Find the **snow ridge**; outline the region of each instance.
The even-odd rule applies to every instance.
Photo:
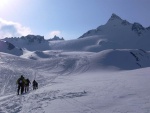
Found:
[[[89,31],[85,33],[81,36],[78,38],[83,38],[88,36],[97,35],[103,35],[110,34],[108,31],[108,29],[114,29],[114,28],[116,29],[114,26],[121,28],[122,26],[122,25],[126,26],[130,26],[127,28],[133,31],[135,31],[136,34],[140,35],[142,31],[149,32],[145,30],[150,28],[145,28],[140,24],[136,22],[132,24],[130,23],[126,20],[121,19],[120,17],[115,14],[112,14],[112,15],[106,24],[98,27],[97,29],[89,30]],[[106,32],[100,32],[98,31],[103,31],[106,30]],[[124,32],[125,31],[128,29],[124,28]]]

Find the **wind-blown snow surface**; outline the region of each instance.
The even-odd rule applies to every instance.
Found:
[[[0,113],[149,113],[150,111],[150,84],[149,80],[150,80],[149,56],[149,52],[141,50],[114,50],[106,50],[98,53],[88,52],[77,52],[51,51],[37,51],[33,52],[25,51],[24,55],[20,57],[4,53],[0,53],[0,71],[1,75],[0,80]],[[15,83],[17,79],[23,73],[25,77],[31,80],[36,79],[39,84],[39,90],[33,91],[31,86],[29,93],[22,95],[16,96],[16,85]]]

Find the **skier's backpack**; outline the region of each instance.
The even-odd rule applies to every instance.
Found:
[[[23,83],[23,80],[21,79],[20,78],[18,83],[20,84]]]

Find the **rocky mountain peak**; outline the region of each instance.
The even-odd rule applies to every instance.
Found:
[[[44,36],[36,35],[29,35],[25,36],[22,36],[21,39],[28,40],[29,42],[33,42],[36,41],[40,43],[43,41],[44,41]]]
[[[60,40],[64,40],[63,36],[62,38],[61,38],[55,35],[53,38],[48,40],[49,41],[55,41]]]
[[[110,21],[115,20],[122,20],[119,16],[113,13],[110,18],[109,21],[112,20]]]
[[[141,32],[145,30],[145,28],[140,24],[135,22],[134,24],[133,22],[132,29],[132,30],[136,32],[137,33],[139,34],[137,35],[141,35],[143,33]]]

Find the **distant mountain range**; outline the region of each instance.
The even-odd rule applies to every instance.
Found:
[[[52,49],[58,49],[72,51],[86,51],[97,52],[108,49],[142,49],[146,51],[149,51],[150,49],[150,45],[149,47],[150,41],[150,27],[144,28],[141,24],[137,23],[131,23],[126,20],[121,19],[120,17],[115,14],[112,14],[112,15],[106,24],[100,26],[95,29],[90,30],[85,33],[77,39],[61,42],[56,43],[52,45],[51,46]]]
[[[59,59],[57,66],[60,65],[60,67],[67,66],[69,67],[72,66],[78,67],[77,63],[79,60],[79,65],[81,65],[80,62],[85,62],[89,64],[92,70],[97,69],[109,68],[126,69],[126,70],[133,69],[141,68],[150,66],[150,45],[149,47],[150,41],[150,27],[144,28],[141,24],[137,23],[131,23],[127,21],[122,19],[118,16],[116,14],[112,14],[112,15],[106,24],[102,25],[95,29],[88,31],[78,38],[73,40],[65,40],[62,38],[57,37],[59,36],[54,36],[54,38],[46,40],[44,36],[34,35],[29,35],[20,37],[20,38],[16,37],[1,39],[0,42],[0,52],[2,52],[6,55],[7,53],[19,56],[23,58],[35,60],[42,59]],[[81,56],[78,60],[75,58],[81,54],[85,54],[84,60]],[[64,61],[62,62],[62,58]],[[87,54],[90,56],[85,55]],[[74,58],[76,59],[75,62]]]
[[[137,23],[131,23],[126,20],[121,19],[120,17],[115,14],[112,14],[112,15],[106,24],[100,26],[95,29],[90,30],[85,33],[77,39],[65,41],[63,38],[59,38],[58,36],[54,36],[54,38],[46,40],[45,41],[44,36],[34,35],[29,35],[18,38],[15,37],[2,39],[4,41],[6,41],[18,48],[26,49],[30,51],[34,51],[39,50],[39,51],[50,50],[56,50],[75,51],[86,51],[97,52],[108,49],[141,49],[146,51],[150,51],[150,45],[149,47],[150,41],[150,27],[144,28],[141,24]],[[4,51],[2,50],[0,49],[0,51]]]
[[[61,38],[55,35],[52,39],[48,39],[48,41],[57,41],[64,40],[63,36],[62,38]]]
[[[49,40],[44,39],[44,36],[36,35],[28,35],[26,36],[18,37],[14,37],[2,39],[4,41],[6,41],[10,43],[14,46],[19,48],[26,49],[30,51],[34,51],[38,50],[42,51],[45,50],[49,50],[50,48],[49,42],[52,41],[58,41],[60,40],[61,41],[65,39],[61,38],[57,37],[59,36],[55,36],[51,39],[47,39]]]

